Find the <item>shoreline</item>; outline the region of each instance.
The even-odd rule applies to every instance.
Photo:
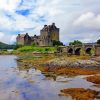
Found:
[[[64,75],[62,74],[71,75],[87,75],[96,74],[100,73],[100,62],[94,61],[96,60],[91,60],[91,57],[89,56],[73,56],[71,57],[61,56],[58,58],[57,56],[51,55],[52,56],[48,55],[29,55],[25,54],[27,55],[19,56],[19,59],[17,59],[19,64],[19,69],[23,69],[22,70],[34,68],[38,69],[42,72],[45,73],[49,73],[53,72],[55,74],[59,74]]]

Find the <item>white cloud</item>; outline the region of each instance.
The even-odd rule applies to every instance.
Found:
[[[0,0],[0,9],[7,10],[7,11],[11,11],[11,12],[15,10],[21,1],[22,0]]]
[[[83,27],[87,28],[96,29],[100,29],[100,14],[96,15],[96,14],[92,12],[88,12],[88,13],[83,14],[78,18],[75,20],[74,25]]]
[[[10,39],[10,44],[11,44],[15,42],[17,41],[15,41],[17,36],[18,35],[12,35]]]
[[[100,29],[100,14],[96,12],[99,12],[99,6],[100,0],[81,0],[83,1],[77,0],[63,0],[65,1],[59,0],[49,0],[51,1],[45,0],[0,0],[0,30],[6,37],[6,39],[0,39],[1,40],[8,43],[15,40],[16,33],[23,31],[24,32],[28,32],[32,35],[36,34],[38,35],[40,34],[40,30],[43,26],[45,24],[50,24],[53,22],[55,22],[58,28],[59,26],[60,30],[60,37],[61,41],[66,42],[72,41],[72,39],[82,39],[82,35],[85,41],[90,41],[94,39],[93,38],[92,36],[87,40],[86,36],[85,38],[82,32],[80,32],[80,34],[76,34],[80,28],[80,26],[82,30],[80,31],[84,30],[84,28],[92,30],[94,29],[95,30],[94,34],[92,31],[92,33],[88,30],[85,31],[84,34],[88,33],[90,35],[94,35],[96,31],[96,29]],[[29,11],[29,15],[26,16],[16,13],[16,11],[26,10],[28,9]],[[44,17],[45,22],[39,21],[42,19],[39,19],[41,16]],[[95,37],[100,36],[97,33]],[[73,26],[73,22],[74,20],[74,24]],[[0,36],[0,37],[4,37],[2,36]],[[33,31],[32,29],[33,27]],[[89,13],[86,13],[87,12]],[[80,15],[82,16],[79,16]]]
[[[4,33],[0,32],[0,39],[2,39],[4,35]]]
[[[16,36],[18,35],[5,34],[7,33],[0,32],[0,43],[1,41],[8,44],[12,44],[12,43],[16,42]]]

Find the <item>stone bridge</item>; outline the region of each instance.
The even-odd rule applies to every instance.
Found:
[[[60,53],[62,53],[70,55],[93,55],[100,56],[100,45],[98,44],[86,44],[82,45],[78,45],[66,46],[58,47],[57,51]]]

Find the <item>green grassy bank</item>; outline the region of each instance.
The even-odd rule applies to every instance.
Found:
[[[47,53],[54,53],[56,51],[56,47],[40,47],[28,46],[25,46],[21,47],[14,51],[25,52],[34,52]]]

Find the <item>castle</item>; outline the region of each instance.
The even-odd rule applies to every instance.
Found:
[[[54,41],[59,41],[59,31],[60,29],[55,26],[55,23],[52,23],[52,25],[44,25],[44,26],[40,31],[40,35],[39,36],[35,35],[33,36],[29,36],[28,33],[24,34],[18,34],[17,39],[16,37],[17,44],[22,45],[30,45],[34,44],[38,46],[53,46],[53,41],[56,40]]]

